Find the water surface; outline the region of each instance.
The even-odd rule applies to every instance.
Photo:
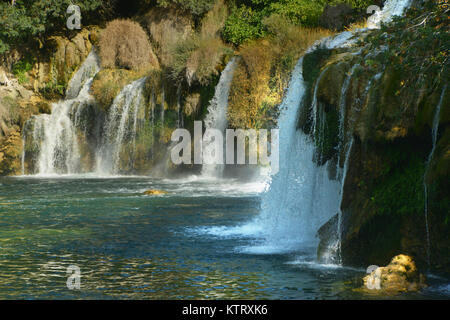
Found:
[[[321,265],[314,262],[315,248],[306,246],[286,251],[262,250],[248,250],[259,246],[256,230],[247,230],[248,223],[260,213],[260,192],[265,188],[262,183],[241,183],[233,181],[166,180],[137,177],[96,178],[87,176],[69,177],[39,177],[0,178],[0,299],[318,299],[381,298],[354,291],[361,286],[364,270]],[[418,294],[401,296],[396,298],[449,298],[448,279],[432,278],[430,288]],[[81,290],[69,290],[66,285],[67,277],[66,271],[69,265],[78,265],[81,270]],[[142,194],[146,189],[160,189],[168,191],[168,195],[148,197]]]

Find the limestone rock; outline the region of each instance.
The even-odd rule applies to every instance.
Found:
[[[48,43],[49,53],[40,55],[30,72],[32,88],[36,91],[43,91],[47,93],[58,93],[60,96],[63,92],[62,88],[66,88],[68,83],[73,75],[81,65],[93,47],[91,40],[91,33],[95,33],[97,29],[83,29],[70,39],[62,36],[54,36],[48,39]]]
[[[168,192],[160,190],[157,190],[151,189],[144,192],[145,195],[161,195],[168,194]]]
[[[395,256],[391,261],[390,264],[385,267],[380,267],[375,270],[364,278],[364,284],[366,288],[377,289],[381,292],[395,294],[405,292],[417,291],[425,287],[426,287],[425,280],[425,276],[419,273],[418,269],[416,267],[415,263],[411,257],[403,254]]]
[[[0,86],[11,86],[10,81],[7,76],[5,71],[1,66],[0,69]]]

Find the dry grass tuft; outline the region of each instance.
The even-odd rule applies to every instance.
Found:
[[[117,19],[110,22],[102,33],[99,42],[101,60],[103,68],[115,68],[113,67],[135,70],[151,66],[158,67],[158,61],[152,50],[149,40],[146,33],[140,25],[134,21]]]
[[[179,80],[185,78],[189,84],[195,81],[203,85],[208,85],[212,77],[219,73],[217,68],[221,63],[225,55],[232,51],[223,43],[220,37],[220,32],[228,15],[228,9],[223,0],[219,0],[215,4],[211,11],[206,14],[201,23],[201,27],[199,32],[179,41],[173,45],[170,51],[172,58],[170,67],[172,72],[171,73],[173,78]]]

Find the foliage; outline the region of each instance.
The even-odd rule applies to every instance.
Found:
[[[422,214],[424,209],[423,178],[425,167],[423,160],[416,154],[412,157],[410,152],[406,151],[394,146],[387,146],[386,148],[392,149],[389,161],[385,163],[384,174],[376,180],[376,184],[372,200],[377,208],[377,212],[381,214]]]
[[[262,23],[263,14],[260,12],[254,10],[250,7],[244,6],[238,7],[234,7],[230,15],[225,24],[223,31],[223,35],[226,40],[231,43],[235,45],[240,45],[246,41],[258,38],[264,36],[265,32]]]
[[[31,70],[33,66],[33,62],[32,58],[28,56],[23,59],[15,64],[14,65],[12,69],[13,74],[17,77],[20,84],[28,83],[29,79],[27,73]]]
[[[266,27],[262,22],[266,18],[274,14],[281,16],[286,21],[298,26],[311,27],[317,27],[319,24],[319,19],[326,5],[335,5],[339,3],[344,3],[348,4],[357,11],[365,10],[369,6],[373,4],[373,0],[317,0],[313,1],[307,0],[250,0],[248,1],[235,1],[242,4],[233,7],[232,12],[226,22],[223,34],[225,40],[235,45],[239,45],[247,41],[263,37],[268,31]]]
[[[110,68],[116,67],[136,70],[141,68],[145,68],[150,65],[157,66],[158,64],[156,57],[153,53],[147,34],[139,24],[130,20],[122,20],[119,19],[109,22],[106,28],[102,33],[99,43],[100,50],[99,54],[101,58],[103,67]]]
[[[66,20],[68,16],[66,12],[68,7],[73,2],[70,0],[45,0],[33,1],[17,0],[13,6],[10,1],[4,1],[0,2],[0,54],[4,53],[10,50],[11,45],[15,45],[23,43],[27,41],[38,39],[41,41],[45,35],[51,32],[65,30]],[[95,0],[87,0],[77,3],[84,14],[82,22],[87,20],[93,16],[98,20],[108,9],[111,6],[112,0],[107,1]]]
[[[385,50],[383,55],[378,55],[376,60],[368,61],[366,68],[375,68],[379,65],[388,65],[395,69],[396,73],[400,75],[398,83],[398,91],[392,93],[398,96],[405,90],[413,90],[420,89],[421,84],[425,82],[431,87],[435,86],[443,80],[448,81],[449,70],[448,69],[448,63],[450,47],[450,28],[448,22],[448,13],[438,7],[437,3],[427,2],[425,10],[411,9],[405,18],[396,18],[393,23],[382,26],[382,29],[369,36],[366,40],[370,45],[369,50],[374,50],[383,46],[388,46],[390,50]],[[414,46],[414,50],[410,49]]]
[[[158,5],[163,7],[167,7],[176,6],[182,9],[191,13],[196,16],[200,16],[204,14],[210,10],[213,6],[216,0],[157,0]]]

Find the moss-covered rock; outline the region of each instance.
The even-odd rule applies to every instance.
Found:
[[[331,51],[316,54],[314,67],[310,67],[314,76],[304,75],[309,84],[306,100],[306,114],[301,117],[300,127],[314,137],[320,157],[316,159],[319,165],[337,158],[343,159],[343,153],[350,137],[354,141],[350,156],[341,207],[342,217],[341,254],[343,263],[365,267],[375,264],[384,265],[399,251],[412,256],[420,267],[446,272],[450,272],[450,261],[448,254],[450,247],[448,236],[450,229],[450,199],[448,195],[450,165],[449,96],[445,72],[449,64],[438,64],[443,59],[441,52],[448,37],[442,29],[435,33],[413,27],[417,22],[421,13],[413,11],[411,16],[385,27],[391,31],[381,30],[368,35],[358,53],[352,57]],[[335,136],[337,131],[335,117],[338,100],[345,104],[344,135],[336,141]],[[311,133],[311,107],[315,97],[317,104],[316,133]],[[344,97],[341,97],[344,84],[350,69],[354,70]],[[438,128],[433,128],[439,105],[441,106]],[[437,143],[433,150],[432,130],[437,130]],[[325,236],[319,247],[324,248],[328,241]],[[437,17],[433,23],[438,25],[441,18]],[[426,69],[423,61],[431,61]],[[440,15],[433,10],[429,15]],[[313,95],[317,83],[317,96]],[[433,40],[423,41],[430,36]],[[311,54],[304,59],[315,57]],[[397,30],[408,30],[402,33]]]
[[[85,59],[93,47],[92,43],[95,39],[99,28],[95,28],[84,29],[76,33],[73,38],[69,38],[61,36],[53,36],[48,39],[45,46],[35,58],[35,62],[32,69],[29,73],[30,79],[27,85],[34,90],[43,94],[48,98],[58,99],[63,95],[69,81]]]

